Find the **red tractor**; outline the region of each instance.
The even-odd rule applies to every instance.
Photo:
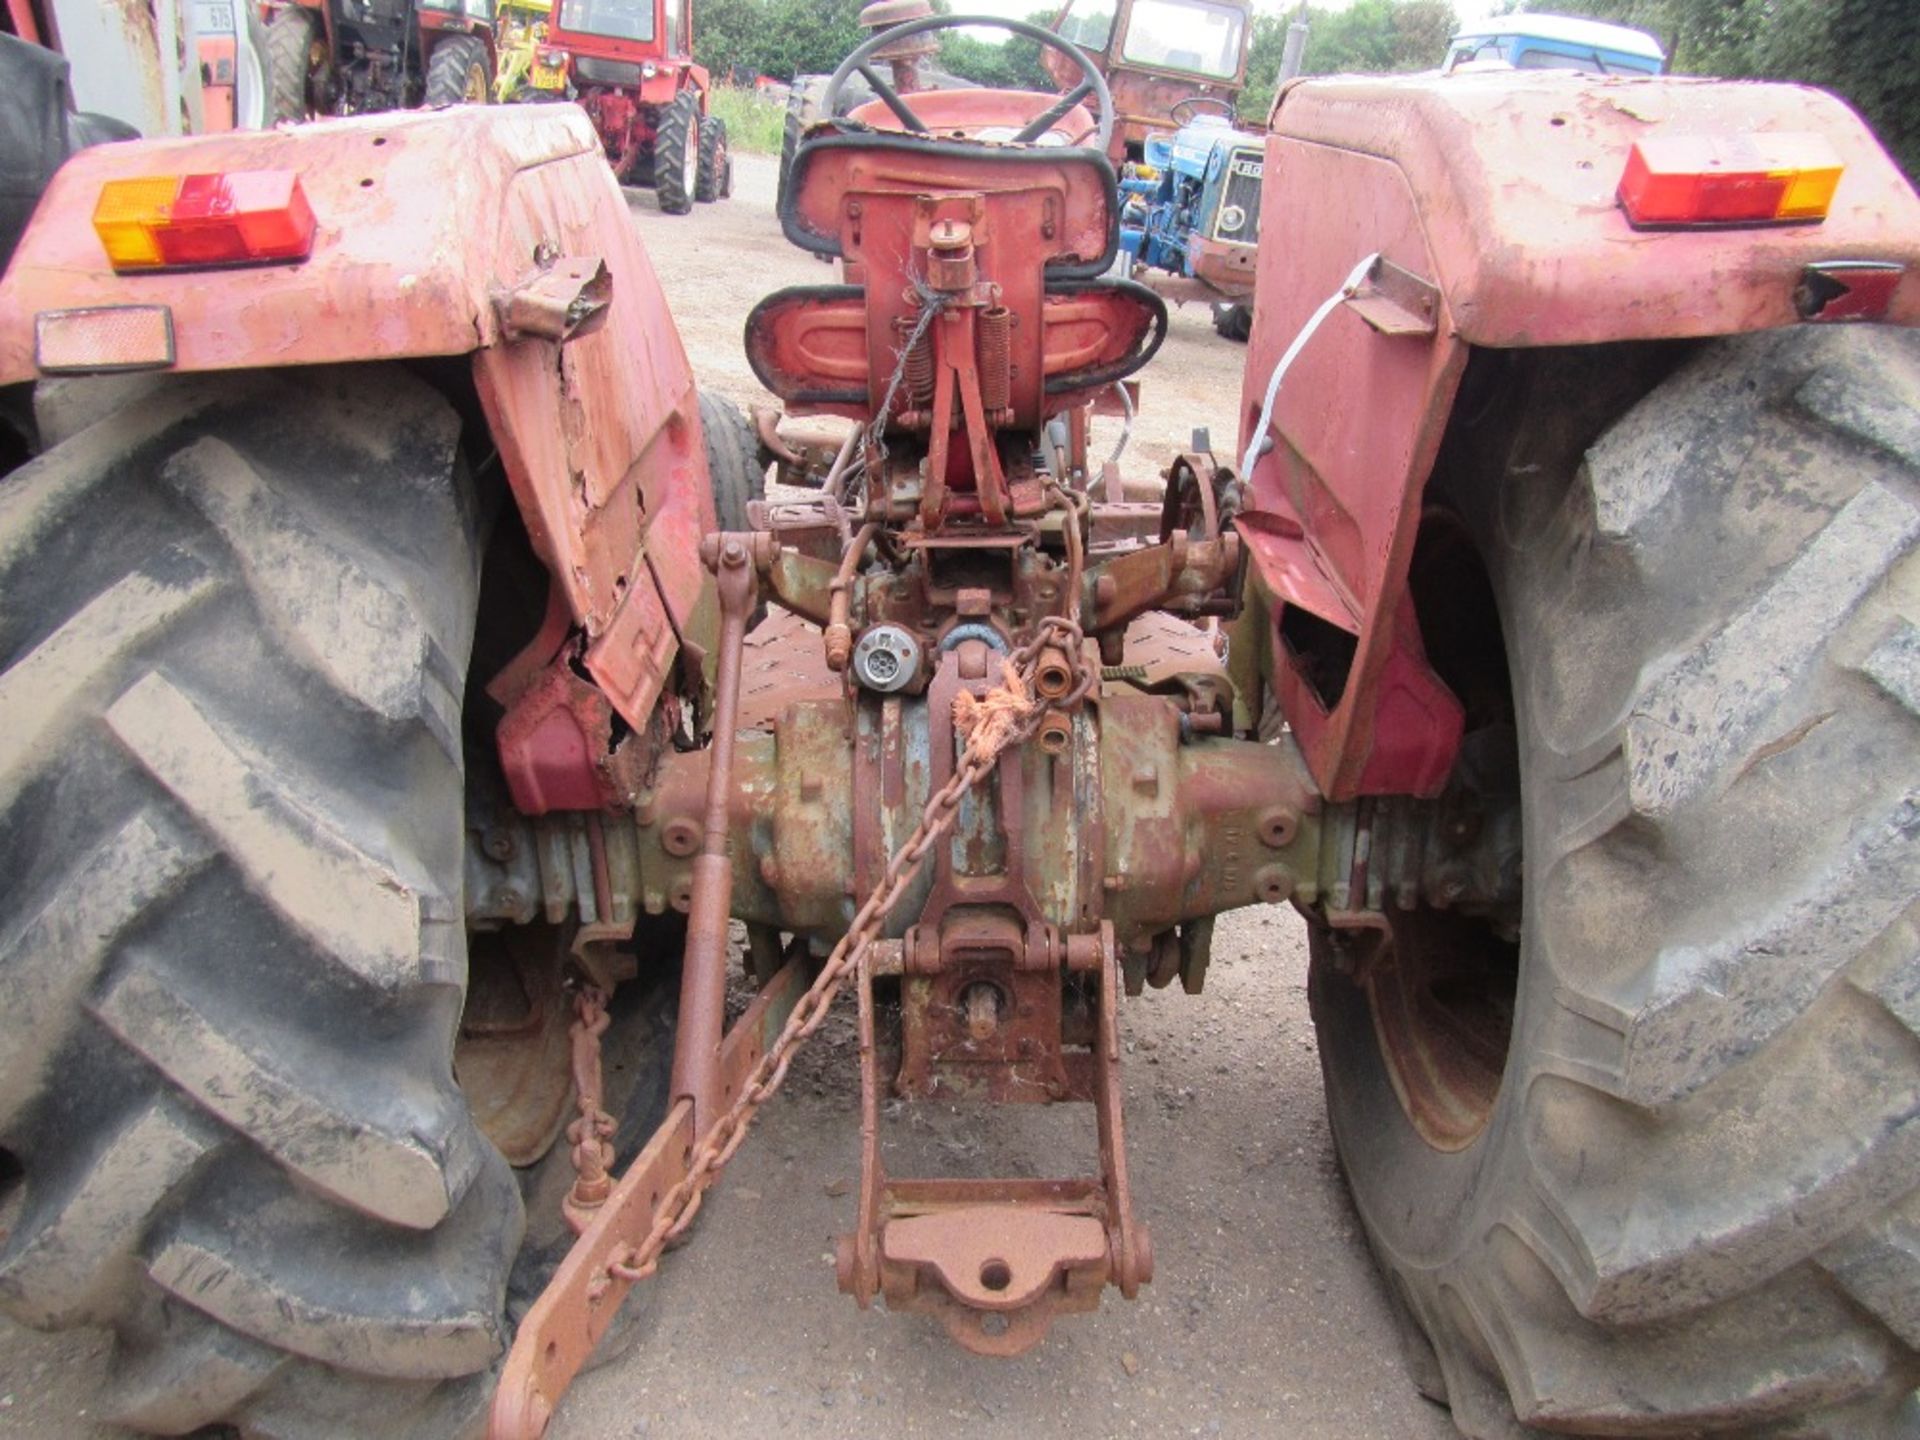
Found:
[[[754,503],[761,456],[738,412],[701,395],[593,129],[572,107],[484,107],[82,150],[57,172],[0,285],[0,402],[18,461],[0,490],[0,1145],[7,1206],[0,1307],[30,1324],[111,1326],[118,1348],[98,1413],[145,1432],[458,1434],[488,1406],[499,1438],[538,1435],[632,1288],[659,1266],[838,994],[858,1009],[863,1169],[837,1272],[853,1299],[932,1316],[970,1350],[1009,1356],[1155,1270],[1131,1175],[1123,1121],[1121,1011],[1146,986],[1204,987],[1218,912],[1287,901],[1304,917],[1328,1112],[1355,1203],[1407,1334],[1410,1373],[1471,1435],[1911,1436],[1920,1353],[1914,1147],[1920,1140],[1920,199],[1850,110],[1799,87],[1554,74],[1319,80],[1285,90],[1265,134],[1262,269],[1232,455],[1194,438],[1151,505],[1088,446],[1093,415],[1126,409],[1167,328],[1159,298],[1108,273],[1117,238],[1113,95],[1085,56],[1017,21],[1076,65],[1067,93],[895,90],[872,65],[878,50],[972,19],[937,18],[873,37],[829,79],[829,100],[860,74],[874,96],[802,137],[780,214],[786,236],[843,274],[765,297],[746,326],[749,361],[790,413],[844,426],[815,502]],[[1087,1151],[1043,1177],[889,1174],[880,1144],[899,1105],[1084,1105]]]
[[[497,61],[490,0],[269,0],[274,13],[266,28],[268,83],[273,121],[298,121],[318,116],[341,116],[402,108],[488,102]]]
[[[688,213],[695,201],[711,202],[731,195],[732,165],[725,123],[709,114],[711,86],[708,71],[692,61],[692,0],[557,0],[545,43],[535,57],[542,75],[566,67],[576,99],[592,120],[619,181],[653,186],[664,213]]]
[[[1234,103],[1244,85],[1253,27],[1250,0],[1064,0],[1050,28],[1090,55],[1105,78],[1116,108],[1111,149],[1114,162],[1141,161],[1148,136],[1171,134],[1197,115],[1217,115],[1230,122],[1237,118]],[[1059,50],[1043,49],[1040,62],[1058,84],[1072,85],[1074,65]]]

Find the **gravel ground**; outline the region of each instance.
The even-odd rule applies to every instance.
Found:
[[[1283,1436],[1298,1440],[1442,1440],[1455,1434],[1443,1411],[1419,1399],[1407,1377],[1385,1300],[1336,1169],[1322,1108],[1312,1026],[1306,1014],[1303,928],[1291,910],[1261,907],[1222,919],[1205,995],[1153,991],[1123,1010],[1127,1119],[1137,1204],[1152,1233],[1158,1274],[1134,1304],[1109,1295],[1098,1314],[1063,1319],[1039,1349],[1018,1361],[980,1360],[953,1347],[931,1320],[860,1311],[834,1289],[832,1239],[850,1224],[858,1171],[857,1062],[850,1006],[835,1014],[732,1167],[691,1242],[642,1293],[625,1351],[578,1381],[550,1432],[557,1437],[912,1436]],[[742,155],[735,198],[682,219],[662,216],[648,193],[630,199],[701,381],[743,403],[763,398],[740,350],[741,325],[753,301],[779,285],[828,281],[829,270],[784,242],[772,213],[773,162]],[[898,1173],[1039,1173],[1093,1163],[1092,1118],[1079,1107],[999,1115],[917,1106],[890,1121],[890,1162]],[[1127,471],[1150,474],[1204,424],[1230,449],[1243,349],[1215,337],[1203,308],[1187,307],[1148,377]],[[0,1323],[0,1436],[107,1440],[85,1413],[108,1361],[106,1337],[86,1331],[45,1337]]]

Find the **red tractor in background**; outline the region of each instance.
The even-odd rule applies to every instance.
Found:
[[[1035,26],[942,16],[873,36],[831,75],[780,202],[783,233],[842,273],[764,297],[745,327],[749,363],[789,413],[845,427],[814,502],[753,504],[761,457],[739,412],[700,393],[595,131],[573,107],[477,107],[81,150],[59,168],[0,283],[0,846],[0,1308],[28,1324],[112,1328],[113,1379],[92,1413],[149,1433],[372,1434],[536,1436],[635,1286],[655,1271],[841,991],[858,1012],[862,1170],[836,1272],[858,1303],[932,1316],[970,1350],[1008,1356],[1156,1269],[1124,1136],[1120,1011],[1146,987],[1205,987],[1217,913],[1285,901],[1302,914],[1330,1130],[1421,1386],[1476,1440],[1547,1434],[1907,1438],[1920,1374],[1920,941],[1920,200],[1856,115],[1799,86],[1549,74],[1316,80],[1284,89],[1265,132],[1261,272],[1232,455],[1194,436],[1151,505],[1088,443],[1092,416],[1125,410],[1167,330],[1162,300],[1116,277],[1115,98],[1088,57]],[[1055,1176],[891,1175],[881,1146],[898,1107],[1080,1105],[1086,1163]],[[896,90],[874,64],[949,25],[996,23],[1072,62],[1066,93]]]
[[[1232,121],[1236,116],[1234,103],[1243,87],[1252,32],[1251,0],[1064,0],[1050,28],[1089,54],[1107,82],[1116,112],[1110,153],[1115,163],[1141,160],[1147,136],[1172,133],[1196,115],[1215,114]],[[1058,51],[1043,48],[1040,61],[1058,85],[1072,85],[1074,66]]]
[[[268,83],[273,121],[292,121],[416,107],[488,102],[492,93],[496,54],[491,0],[268,0],[273,13],[266,29]]]
[[[591,118],[619,181],[653,187],[665,214],[686,214],[695,201],[711,202],[732,194],[732,165],[725,123],[709,114],[710,76],[692,57],[693,29],[692,0],[557,0],[544,44],[536,54],[535,86],[564,68],[575,97]]]

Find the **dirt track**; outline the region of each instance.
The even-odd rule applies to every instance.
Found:
[[[736,1162],[693,1239],[644,1294],[628,1352],[579,1381],[551,1432],[561,1439],[762,1435],[1060,1437],[1119,1435],[1284,1436],[1291,1440],[1443,1440],[1454,1433],[1444,1414],[1412,1391],[1380,1287],[1333,1163],[1304,993],[1305,954],[1300,923],[1289,909],[1265,908],[1225,918],[1204,996],[1154,991],[1124,1010],[1127,1113],[1138,1205],[1153,1234],[1158,1275],[1135,1305],[1111,1297],[1098,1315],[1065,1319],[1037,1352],[1013,1363],[978,1360],[951,1346],[929,1320],[861,1312],[834,1290],[832,1238],[850,1223],[857,1170],[856,1074],[850,1014],[837,1014]],[[702,381],[741,402],[762,398],[740,350],[741,325],[752,302],[778,285],[827,281],[826,268],[785,243],[772,214],[772,162],[742,156],[735,199],[680,220],[660,215],[649,193],[631,201]],[[1148,377],[1129,473],[1150,473],[1202,423],[1229,450],[1243,349],[1215,337],[1201,308],[1187,308]],[[84,1417],[107,1359],[104,1335],[44,1337],[0,1326],[0,1437],[106,1437]],[[920,1111],[895,1120],[900,1170],[1058,1167],[1062,1149],[1078,1163],[1091,1158],[1091,1124],[1058,1112],[995,1117]]]

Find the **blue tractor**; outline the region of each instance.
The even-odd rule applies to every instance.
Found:
[[[1141,162],[1125,165],[1121,179],[1123,207],[1119,231],[1123,265],[1169,299],[1205,299],[1212,303],[1216,331],[1230,338],[1245,341],[1250,328],[1263,166],[1263,136],[1236,128],[1229,108],[1220,113],[1189,114],[1175,133],[1148,136]],[[1174,110],[1201,104],[1220,103],[1198,96]]]

